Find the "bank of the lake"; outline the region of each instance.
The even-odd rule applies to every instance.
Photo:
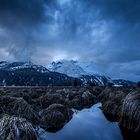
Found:
[[[70,122],[65,125],[61,130],[55,133],[46,132],[41,129],[39,133],[40,133],[40,137],[44,140],[81,140],[79,139],[86,140],[123,140],[120,129],[117,122],[110,122],[107,120],[99,107],[101,107],[101,103],[99,103],[92,106],[92,107],[88,109],[84,109],[80,111],[76,111],[76,109],[73,117]]]

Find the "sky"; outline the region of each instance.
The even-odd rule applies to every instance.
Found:
[[[23,0],[0,0],[0,61],[31,61],[34,63],[46,66],[53,61],[64,59],[70,60],[71,59],[76,60],[85,65],[89,66],[90,70],[96,71],[100,73],[104,74],[113,78],[121,78],[129,80],[138,81],[140,80],[140,0]]]

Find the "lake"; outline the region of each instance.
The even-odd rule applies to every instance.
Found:
[[[40,130],[40,136],[42,139],[43,140],[123,140],[120,129],[117,122],[110,122],[107,120],[99,107],[101,107],[101,103],[99,103],[94,105],[90,108],[81,110],[82,111],[77,111],[75,110],[73,117],[70,122],[65,125],[61,130],[55,133],[46,132],[41,129]]]

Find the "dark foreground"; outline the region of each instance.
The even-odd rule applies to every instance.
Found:
[[[1,87],[0,90],[0,140],[40,140],[38,133],[38,129],[42,128],[46,131],[52,132],[56,132],[62,128],[72,119],[73,115],[73,109],[79,110],[90,107],[96,103],[101,102],[102,104],[102,108],[103,112],[109,121],[118,122],[124,139],[129,140],[127,139],[134,140],[139,139],[140,129],[140,89],[136,88],[127,88],[95,87],[91,88],[79,87],[49,87],[51,88],[45,87]],[[89,123],[94,123],[93,121]]]

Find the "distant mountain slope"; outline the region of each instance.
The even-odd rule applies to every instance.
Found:
[[[116,85],[125,87],[132,86],[136,86],[137,83],[127,80],[119,79],[115,80],[113,80],[113,82],[116,86],[118,86]]]
[[[46,68],[40,65],[36,65],[31,62],[14,62],[10,63],[10,62],[3,61],[1,62],[0,63],[0,69],[3,70],[12,71],[21,69],[25,69],[30,68],[42,73],[45,73],[50,71]]]
[[[79,77],[82,82],[86,85],[99,86],[106,86],[110,83],[113,83],[111,79],[108,77],[106,77],[102,75],[81,75],[83,76]]]
[[[4,62],[0,62],[0,85],[7,86],[46,86],[50,85],[57,86],[72,86],[75,80],[75,78],[70,77],[64,74],[62,74],[55,72],[51,72],[46,68],[42,66],[33,64],[34,63],[28,62],[13,62],[15,63],[6,62],[2,61]],[[77,84],[81,84],[81,81],[77,79]]]
[[[71,60],[72,61],[62,60],[64,61],[60,61],[54,62],[48,66],[49,70],[46,68],[40,65],[36,65],[30,62],[12,62],[12,63],[4,61],[0,62],[0,86],[65,86],[82,85],[101,86],[113,85],[114,83],[114,86],[136,86],[136,83],[129,81],[120,79],[118,80],[111,80],[110,78],[103,75],[96,74],[92,74],[87,72],[75,61]]]
[[[76,77],[80,79],[81,80],[82,80],[83,84],[86,84],[84,85],[88,84],[100,86],[104,86],[108,84],[110,82],[112,82],[111,79],[102,75],[92,74],[85,71],[82,67],[78,65],[77,61],[69,60],[61,60],[63,61],[52,62],[48,67],[49,70],[54,72],[58,72],[66,74],[69,76]]]

